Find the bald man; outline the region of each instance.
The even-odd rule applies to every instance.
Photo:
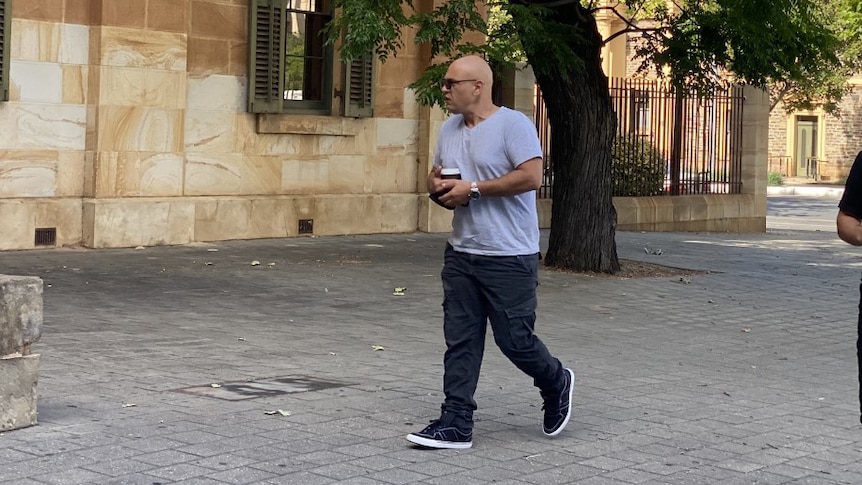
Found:
[[[430,194],[439,194],[438,202],[454,210],[453,229],[446,246],[442,271],[445,351],[443,385],[445,398],[441,408],[441,416],[421,431],[407,435],[408,441],[424,447],[464,449],[472,447],[474,401],[485,345],[486,325],[490,322],[496,344],[517,367],[532,378],[544,402],[543,432],[549,436],[557,436],[570,420],[574,373],[553,356],[534,332],[537,302],[536,294],[539,253],[539,233],[535,191],[542,182],[542,152],[535,127],[529,119],[519,112],[494,105],[491,97],[492,71],[482,58],[468,55],[451,63],[441,84],[447,107],[452,116],[441,126],[432,169],[428,176],[427,187]],[[441,179],[442,168],[458,168],[462,176],[460,180]]]

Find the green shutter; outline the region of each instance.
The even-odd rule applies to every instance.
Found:
[[[286,20],[285,9],[285,0],[250,0],[249,29],[250,34],[249,51],[249,111],[255,113],[273,113],[283,111],[284,103],[284,69]]]
[[[376,72],[376,63],[373,54],[362,58],[353,60],[345,66],[345,77],[344,115],[350,117],[373,117],[374,93],[374,88]]]
[[[0,0],[0,101],[5,101],[9,99],[9,66],[10,62],[9,55],[11,12],[11,0]]]

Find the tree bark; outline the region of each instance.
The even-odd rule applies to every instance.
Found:
[[[525,45],[525,50],[545,99],[551,128],[550,159],[553,165],[553,200],[549,245],[545,259],[545,265],[565,270],[616,273],[620,269],[615,240],[617,214],[613,205],[611,174],[611,153],[616,127],[616,117],[613,111],[607,78],[602,69],[600,56],[602,41],[593,15],[576,2],[569,2],[558,8],[556,21],[577,26],[582,35],[579,39],[572,39],[570,46],[582,61],[582,65],[566,70],[560,66],[547,63],[539,49],[532,50]]]

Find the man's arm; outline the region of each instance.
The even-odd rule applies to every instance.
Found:
[[[862,221],[854,216],[840,210],[837,217],[837,230],[839,238],[848,243],[855,246],[862,246]]]
[[[542,181],[543,164],[541,158],[536,157],[520,164],[512,171],[498,178],[476,182],[482,196],[512,196],[540,188]],[[446,182],[454,182],[453,189],[439,199],[451,207],[469,201],[470,185],[472,181],[462,180]]]

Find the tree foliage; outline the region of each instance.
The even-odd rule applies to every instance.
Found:
[[[825,69],[806,69],[798,78],[784,79],[776,79],[770,86],[771,110],[781,104],[786,112],[821,108],[828,113],[839,115],[839,101],[849,91],[848,78],[858,74],[862,66],[862,12],[862,0],[826,0],[817,4],[818,14],[830,32],[834,33],[835,39],[827,39],[827,47],[833,50],[834,59],[830,59],[831,68]]]
[[[825,112],[840,115],[839,104],[841,98],[851,90],[847,80],[862,71],[862,0],[826,0],[821,4],[820,9],[827,25],[836,34],[835,55],[838,62],[830,69],[809,70],[798,80],[776,80],[770,87],[771,110],[781,104],[786,112],[822,108]]]

